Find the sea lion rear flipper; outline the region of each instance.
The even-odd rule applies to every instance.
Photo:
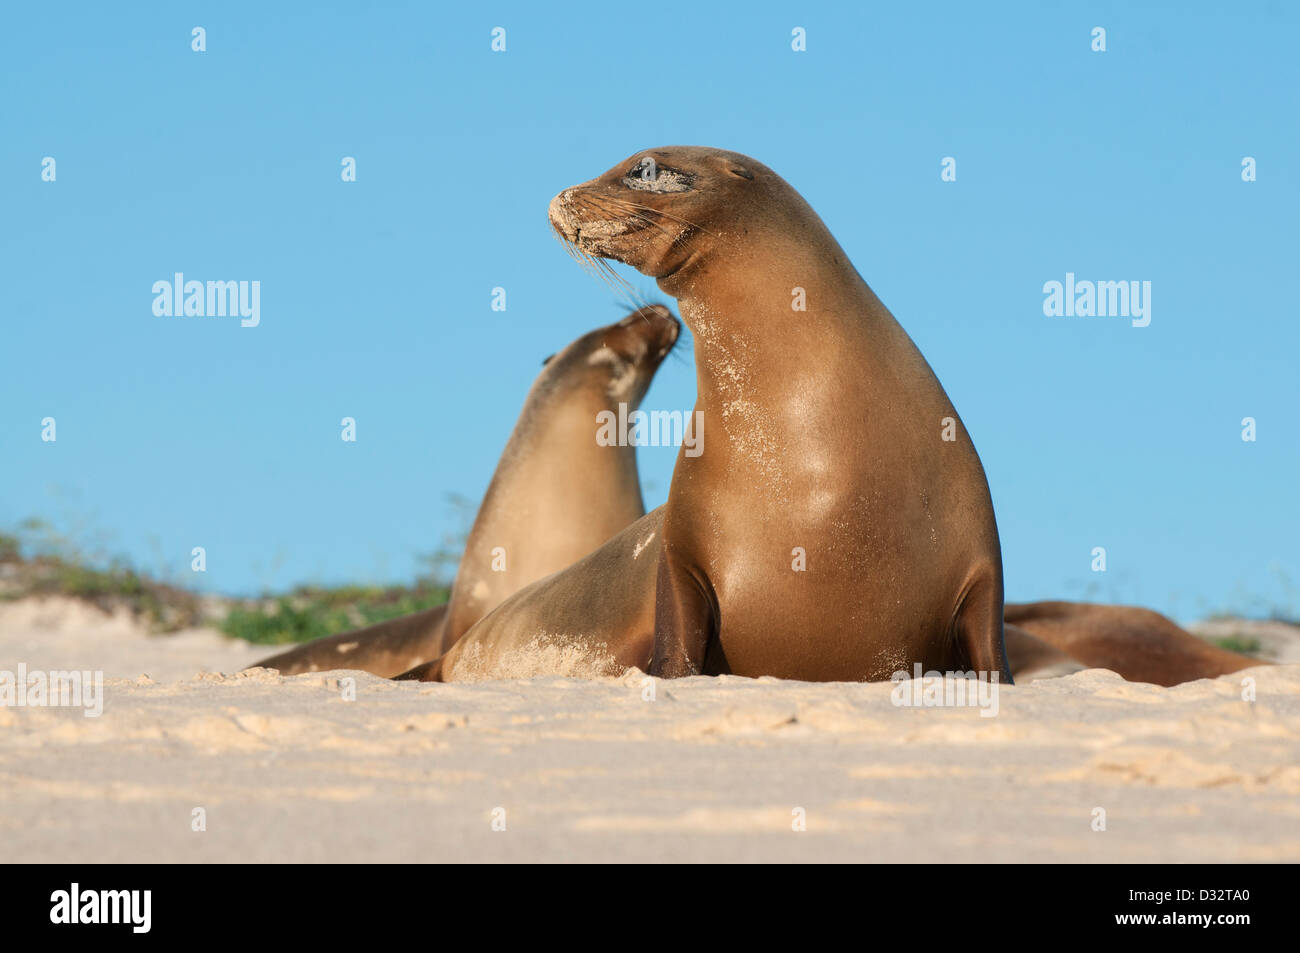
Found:
[[[344,669],[365,671],[383,677],[390,677],[409,668],[413,661],[433,658],[440,654],[447,604],[442,605],[354,630],[312,640],[260,661],[254,666],[273,669],[286,676],[312,672]]]

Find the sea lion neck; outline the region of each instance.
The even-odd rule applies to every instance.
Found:
[[[799,351],[815,338],[819,355],[861,354],[893,347],[903,330],[865,282],[828,230],[816,219],[817,229],[808,228],[796,236],[749,233],[739,240],[695,254],[672,275],[658,282],[663,290],[676,295],[682,319],[692,331],[696,349],[698,382],[704,386],[717,367],[728,367],[738,353],[774,368],[770,381],[778,387],[794,364],[806,359]],[[711,358],[724,353],[729,361],[718,362]]]

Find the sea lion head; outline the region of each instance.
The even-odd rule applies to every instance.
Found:
[[[582,256],[617,260],[661,281],[716,247],[721,236],[746,234],[755,209],[772,199],[774,189],[792,190],[768,168],[742,155],[712,148],[675,146],[652,149],[636,153],[597,178],[563,191],[550,202],[549,218],[558,235]]]
[[[588,386],[593,383],[602,389],[604,396],[614,402],[622,401],[634,405],[639,404],[659,366],[676,343],[680,330],[680,322],[668,307],[653,303],[632,312],[618,322],[589,332],[543,362],[544,368],[540,381],[569,382],[574,386]]]

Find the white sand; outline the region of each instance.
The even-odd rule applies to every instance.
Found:
[[[149,638],[127,619],[59,600],[0,605],[0,669],[102,668],[108,678],[103,716],[87,719],[78,709],[0,708],[0,840],[8,857],[47,861],[329,861],[552,860],[1141,861],[1300,860],[1300,665],[1252,669],[1259,698],[1242,702],[1239,675],[1162,690],[1097,670],[1002,689],[998,716],[986,719],[970,709],[899,709],[890,703],[891,686],[697,678],[658,684],[657,701],[642,701],[642,677],[595,681],[555,679],[444,686],[389,682],[355,672],[357,700],[341,698],[338,673],[283,678],[267,673],[194,676],[201,669],[235,670],[265,653],[207,631]],[[207,831],[191,831],[193,808],[206,809]],[[795,808],[806,811],[807,831],[791,831]],[[505,808],[506,831],[492,831],[492,811]],[[1090,829],[1097,807],[1106,810],[1107,831]]]

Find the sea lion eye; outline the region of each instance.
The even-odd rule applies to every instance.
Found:
[[[656,165],[652,157],[643,157],[627,174],[622,181],[627,187],[635,190],[659,193],[675,193],[689,191],[692,187],[694,178],[692,174]]]
[[[636,162],[625,178],[638,178],[644,181],[648,181],[653,182],[657,177],[658,172],[656,163],[653,157],[647,156],[643,156]]]

